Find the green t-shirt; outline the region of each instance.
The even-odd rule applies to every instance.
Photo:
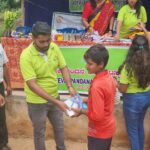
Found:
[[[123,84],[128,84],[128,87],[126,93],[132,93],[145,92],[149,90],[150,90],[150,85],[146,88],[145,89],[141,88],[138,87],[138,83],[137,79],[133,76],[129,77],[127,70],[124,68],[126,67],[124,67],[121,72],[120,77],[120,83]]]
[[[66,64],[65,60],[60,50],[56,44],[52,43],[51,43],[49,48],[47,52],[47,55],[42,53],[38,52],[32,43],[23,51],[20,57],[20,67],[24,80],[27,81],[31,79],[36,79],[38,85],[41,87],[48,93],[55,98],[58,97],[58,88],[57,75],[56,70],[59,68],[63,68],[67,65]],[[26,83],[25,84],[25,92],[27,96],[27,102],[32,103],[46,103],[47,101],[42,98],[35,93],[28,87]]]
[[[119,12],[117,20],[122,22],[122,26],[120,32],[120,37],[122,38],[126,38],[130,33],[129,29],[136,26],[139,22],[141,22],[146,23],[147,21],[147,16],[145,8],[142,5],[140,9],[140,14],[138,18],[137,19],[136,10],[131,8],[129,5],[126,5],[122,7]]]

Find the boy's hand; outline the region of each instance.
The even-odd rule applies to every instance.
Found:
[[[5,102],[5,101],[4,97],[0,94],[0,107],[4,106]]]
[[[86,103],[87,105],[88,101],[88,98],[84,98],[82,99],[83,103]]]

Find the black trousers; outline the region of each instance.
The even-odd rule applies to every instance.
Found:
[[[97,138],[89,137],[88,135],[88,150],[110,150],[112,138],[105,139]]]
[[[6,146],[8,142],[8,133],[6,123],[5,107],[5,105],[2,107],[0,107],[0,150],[1,150],[3,146]],[[4,95],[4,87],[3,83],[0,83],[0,92],[3,97]]]

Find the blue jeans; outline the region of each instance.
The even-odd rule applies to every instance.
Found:
[[[150,91],[146,92],[131,94],[127,94],[127,93],[123,95],[123,108],[125,120],[127,130],[128,134],[128,137],[130,142],[131,150],[143,150],[144,146],[144,121],[145,115],[147,110],[150,105]]]

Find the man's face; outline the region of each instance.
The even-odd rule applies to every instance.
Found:
[[[49,49],[50,42],[51,40],[50,35],[38,35],[37,37],[33,37],[34,44],[35,44],[38,51],[45,52]]]

